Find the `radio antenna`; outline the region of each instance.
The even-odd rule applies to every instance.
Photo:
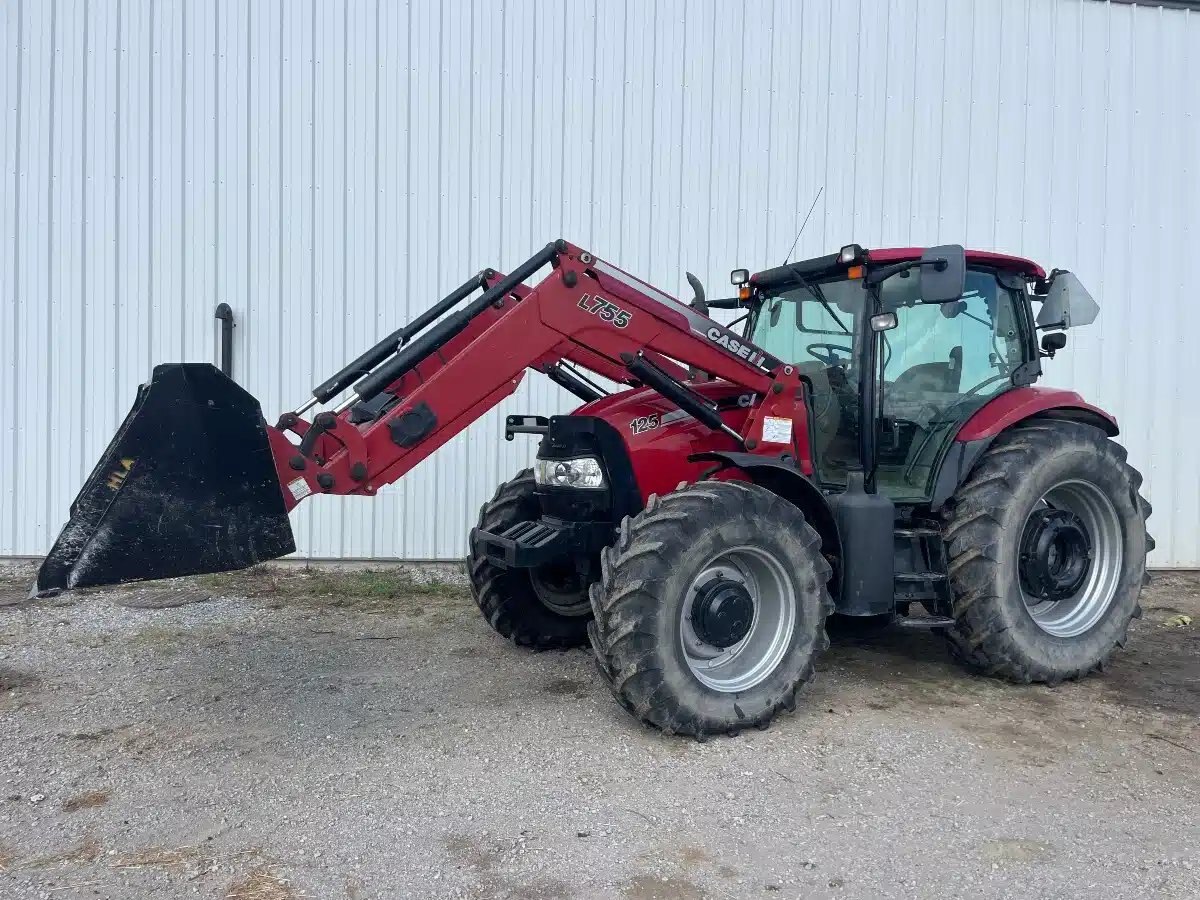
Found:
[[[782,265],[787,265],[791,255],[794,251],[812,213],[823,191],[823,186],[821,186],[818,191],[812,202],[800,229]]]

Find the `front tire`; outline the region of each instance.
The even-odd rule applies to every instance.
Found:
[[[531,469],[526,469],[498,488],[492,499],[481,507],[477,529],[473,529],[469,539],[470,553],[466,562],[473,596],[484,617],[495,631],[520,646],[536,650],[563,650],[587,644],[587,625],[591,612],[586,589],[571,560],[534,569],[507,569],[496,566],[476,550],[475,534],[478,529],[498,534],[519,523],[539,518],[541,513]]]
[[[1151,507],[1138,493],[1142,476],[1126,462],[1126,451],[1097,428],[1079,423],[1047,420],[1018,426],[996,438],[947,506],[944,529],[956,624],[947,634],[953,656],[973,671],[1020,683],[1041,682],[1053,684],[1101,669],[1115,648],[1124,646],[1131,619],[1140,615],[1139,595],[1146,576],[1146,553],[1153,545],[1144,528]]]
[[[765,727],[782,709],[794,709],[798,692],[813,677],[815,656],[829,645],[823,625],[833,605],[826,586],[831,569],[819,552],[820,538],[793,504],[763,488],[739,482],[701,482],[662,497],[653,496],[641,514],[623,520],[617,542],[601,554],[601,580],[590,589],[594,619],[589,631],[599,670],[618,702],[636,717],[667,732],[704,738],[715,733],[735,733],[749,726]]]

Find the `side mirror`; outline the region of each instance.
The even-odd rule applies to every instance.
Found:
[[[921,258],[920,275],[921,303],[945,303],[958,300],[965,290],[966,265],[964,248],[960,245],[945,245],[926,249]]]
[[[870,326],[873,332],[878,333],[896,328],[898,324],[897,314],[894,312],[886,312],[874,315],[870,319]]]
[[[1064,348],[1068,339],[1064,332],[1054,332],[1043,336],[1041,342],[1041,348],[1044,354],[1053,358],[1056,352]]]
[[[1091,324],[1098,316],[1099,308],[1097,303],[1075,275],[1064,270],[1056,270],[1051,277],[1047,291],[1035,323],[1039,329],[1060,328],[1064,329]]]

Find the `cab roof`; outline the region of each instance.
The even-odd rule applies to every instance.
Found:
[[[751,277],[751,283],[760,288],[769,288],[794,281],[797,269],[803,277],[826,277],[845,270],[847,266],[839,262],[837,253],[759,271]],[[1032,279],[1045,280],[1046,271],[1036,263],[1026,258],[989,251],[967,249],[965,253],[967,263],[1020,274]],[[926,248],[907,247],[865,250],[866,261],[870,264],[888,264],[919,259]]]

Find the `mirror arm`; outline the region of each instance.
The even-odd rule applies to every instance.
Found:
[[[711,309],[750,309],[753,303],[749,300],[745,300],[735,297],[729,298],[720,298],[707,301],[707,306]]]
[[[949,263],[944,257],[932,260],[912,260],[894,264],[877,269],[869,270],[865,277],[866,283],[870,286],[875,286],[890,277],[901,272],[927,265],[933,266],[937,271],[943,271]]]

